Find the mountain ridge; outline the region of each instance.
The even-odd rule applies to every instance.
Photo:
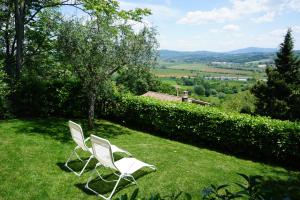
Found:
[[[163,52],[172,52],[177,53],[196,54],[200,53],[223,54],[232,54],[249,53],[273,53],[277,51],[279,49],[275,48],[271,48],[257,47],[245,47],[247,48],[242,48],[233,50],[220,52],[204,50],[190,51],[171,50],[169,49],[161,49],[158,51]]]
[[[159,50],[159,55],[161,60],[171,61],[188,62],[225,62],[243,63],[248,62],[263,60],[267,60],[272,61],[275,57],[278,49],[269,48],[251,47],[246,47],[248,48],[239,49],[231,51],[225,52],[202,51],[181,51],[167,50],[165,49]],[[300,51],[295,49],[295,53],[300,56]]]

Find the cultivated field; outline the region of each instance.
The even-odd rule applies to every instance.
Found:
[[[165,63],[160,65],[164,67],[162,68],[154,68],[153,73],[159,77],[181,77],[188,76],[192,77],[197,75],[198,74],[205,76],[227,76],[234,77],[245,76],[250,77],[254,76],[263,77],[265,73],[255,72],[254,72],[250,70],[242,70],[232,69],[224,67],[224,68],[209,66],[207,64],[199,63],[195,64],[185,63],[169,63],[167,64]]]

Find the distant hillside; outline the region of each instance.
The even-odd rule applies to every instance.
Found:
[[[253,47],[249,47],[247,48],[239,49],[227,52],[227,53],[231,54],[235,54],[250,53],[273,53],[277,51],[279,49],[271,48],[265,48]]]
[[[223,52],[197,51],[192,51],[194,52],[185,51],[159,50],[161,60],[169,61],[182,62],[189,62],[187,63],[196,62],[225,62],[242,63],[263,60],[273,60],[276,54],[277,49],[265,48],[250,47],[248,48],[240,49],[232,51],[227,52]],[[299,50],[295,52],[300,56],[300,52]]]
[[[205,51],[196,51],[192,52],[186,51],[181,51],[163,50],[159,50],[160,57],[163,59],[172,59],[181,58],[198,57],[216,56],[220,54],[220,53]]]

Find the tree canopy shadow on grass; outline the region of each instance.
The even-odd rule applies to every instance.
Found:
[[[79,172],[80,172],[86,163],[86,161],[90,158],[88,157],[82,157],[80,158],[84,161],[83,162],[78,159],[76,159],[69,161],[68,166],[74,170],[74,171]],[[86,172],[90,171],[94,169],[97,163],[97,161],[94,157],[93,159],[91,159],[84,172]],[[74,173],[68,169],[65,165],[65,162],[60,162],[56,163],[56,164],[61,170],[69,173],[70,172]],[[114,153],[114,160],[116,161],[122,158],[123,158],[123,154],[121,153]]]
[[[291,176],[287,179],[285,180],[280,178],[270,177],[263,177],[259,190],[263,190],[267,197],[273,197],[268,199],[280,200],[282,199],[299,200],[300,198],[300,175],[296,175],[298,176]]]
[[[68,163],[68,166],[74,170],[75,171],[79,173],[82,169],[86,163],[87,159],[89,159],[88,156],[87,158],[83,158],[83,162],[79,160],[73,160]],[[96,160],[95,159],[91,159],[91,160],[85,169],[85,173],[86,172],[93,170],[96,164]],[[65,162],[59,162],[55,164],[61,169],[61,170],[70,173],[68,172],[72,172],[65,166]]]
[[[117,182],[106,182],[102,180],[98,175],[97,177],[94,173],[94,180],[93,178],[89,184],[90,189],[91,188],[100,194],[104,195],[110,193],[113,189],[116,183]],[[122,179],[119,184],[118,186],[115,194],[123,189],[128,188],[126,187],[134,186],[134,184],[126,180]],[[75,184],[75,186],[85,193],[89,195],[97,195],[85,187],[86,183],[87,182],[84,183],[79,183]],[[138,182],[138,179],[152,172],[148,171],[149,170],[138,170],[140,171],[134,173],[134,175],[133,175],[136,181]],[[110,173],[108,174],[102,175],[104,179],[109,180],[107,181],[117,180],[118,178],[119,177],[112,173]]]
[[[235,183],[225,183],[221,185],[211,185],[202,189],[202,195],[207,198],[203,199],[233,199],[231,197],[235,197],[234,199],[241,200],[239,199],[268,200],[300,200],[300,175],[294,176],[287,179],[281,179],[283,178],[255,175],[249,175],[237,173],[243,180]],[[233,190],[233,186],[237,186],[238,188],[237,190]],[[223,194],[223,198],[216,198],[222,196]]]
[[[68,125],[68,120],[64,119],[27,119],[22,121],[25,123],[19,123],[13,126],[14,130],[15,128],[16,133],[29,134],[38,134],[46,136],[50,136],[52,138],[64,143],[69,142],[72,140]],[[108,139],[116,137],[123,134],[131,134],[130,130],[123,129],[121,131],[120,126],[108,123],[104,123],[101,121],[95,121],[95,129],[91,131],[87,128],[87,120],[74,120],[76,123],[81,124],[85,137],[89,137],[91,133]]]

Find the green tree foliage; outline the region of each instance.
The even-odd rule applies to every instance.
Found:
[[[122,71],[119,75],[116,80],[119,85],[121,84],[121,85],[125,86],[126,90],[132,92],[133,94],[140,95],[145,93],[148,91],[157,91],[160,85],[160,81],[152,74],[148,68],[143,68],[133,67],[133,68]]]
[[[53,8],[51,9],[44,9],[36,15],[36,20],[29,23],[30,27],[26,32],[27,43],[25,49],[26,54],[24,56],[24,66],[26,66],[23,70],[23,75],[27,75],[38,76],[49,79],[49,78],[53,79],[54,78],[56,79],[63,74],[61,70],[66,70],[66,67],[61,67],[58,54],[57,47],[57,38],[62,20],[63,18],[60,12]]]
[[[87,96],[89,104],[89,125],[91,129],[93,126],[96,98],[102,95],[101,88],[105,87],[105,83],[111,79],[113,74],[123,68],[140,67],[153,63],[156,59],[156,46],[152,44],[155,39],[146,28],[136,34],[130,25],[123,18],[124,12],[121,13],[121,17],[113,12],[96,11],[93,19],[84,23],[74,20],[67,21],[63,23],[59,36],[59,46],[64,63],[72,67],[75,73],[80,79],[84,88],[87,92]],[[135,11],[132,20],[137,18]],[[132,12],[129,11],[127,16]]]
[[[196,85],[195,87],[194,85],[194,92],[198,95],[204,95],[205,94],[205,90],[204,86],[200,85]]]
[[[267,68],[266,71],[268,78],[267,82],[258,82],[250,91],[257,97],[256,108],[256,112],[262,115],[270,116],[274,118],[295,120],[300,119],[300,63],[298,59],[295,55],[293,51],[294,44],[293,46],[292,30],[290,28],[285,36],[284,41],[280,46],[280,49],[275,60],[275,68]]]
[[[84,5],[86,1],[50,0],[41,0],[37,1],[23,0],[0,0],[0,30],[1,28],[0,39],[1,43],[3,46],[0,50],[0,56],[4,58],[5,62],[4,65],[4,69],[11,79],[18,80],[21,76],[21,72],[25,65],[26,61],[25,57],[29,48],[32,38],[37,39],[29,36],[36,30],[31,24],[39,20],[37,16],[46,8],[55,8],[63,5],[76,7],[80,5]],[[94,3],[98,2],[102,2],[106,0],[93,0]]]
[[[118,85],[123,85],[129,91],[135,94],[139,95],[143,94],[148,91],[157,91],[161,83],[151,72],[150,70],[156,63],[157,57],[157,53],[156,49],[158,48],[158,44],[156,38],[156,31],[152,28],[148,28],[146,27],[138,33],[134,34],[132,38],[132,42],[134,41],[135,48],[131,49],[132,53],[137,56],[132,59],[131,64],[123,67],[120,71],[117,77],[116,81]]]
[[[7,98],[10,92],[10,90],[8,84],[6,83],[6,79],[8,78],[5,72],[2,70],[1,63],[0,64],[0,119],[2,119],[8,117],[10,112],[9,111],[8,100]]]

